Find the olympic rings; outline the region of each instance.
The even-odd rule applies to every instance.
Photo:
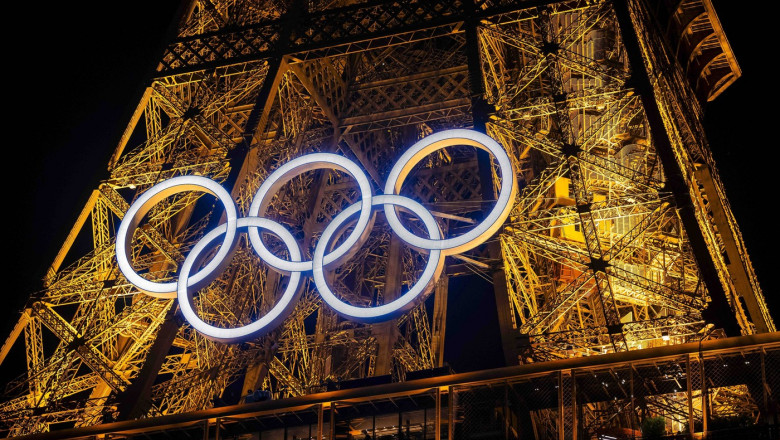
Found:
[[[177,298],[183,315],[197,331],[212,339],[229,342],[260,336],[279,325],[289,314],[301,290],[303,272],[311,271],[316,287],[326,303],[345,318],[362,322],[380,322],[399,315],[414,307],[416,299],[429,292],[443,269],[444,257],[474,248],[494,234],[508,217],[517,189],[516,178],[508,154],[498,143],[487,135],[470,130],[458,129],[439,132],[420,140],[404,153],[391,170],[382,195],[373,195],[370,180],[356,163],[336,154],[318,153],[300,156],[272,172],[256,192],[246,217],[238,218],[235,204],[229,193],[217,183],[205,177],[195,176],[175,177],[155,185],[139,197],[128,209],[117,232],[116,251],[119,269],[130,283],[149,295],[162,298]],[[399,195],[403,182],[415,165],[432,152],[452,145],[469,145],[485,150],[493,155],[501,176],[501,186],[495,206],[480,223],[468,232],[454,238],[442,239],[438,224],[430,211],[414,200]],[[185,191],[204,191],[216,196],[224,206],[226,222],[209,232],[194,246],[181,267],[178,282],[154,282],[141,277],[132,267],[130,254],[132,237],[140,222],[153,206],[165,198]],[[389,226],[403,242],[428,254],[428,261],[418,281],[405,293],[389,303],[373,307],[359,307],[348,304],[337,297],[327,284],[323,269],[352,256],[366,240],[374,222],[373,208],[382,205]],[[271,269],[290,277],[286,288],[276,304],[264,316],[249,324],[234,328],[217,327],[202,320],[193,309],[193,292],[212,282],[230,261],[235,250],[239,228],[246,229],[252,248]],[[312,260],[304,261],[298,244],[291,233],[280,223],[264,218],[274,193],[296,176],[308,171],[323,168],[345,172],[355,179],[362,199],[345,209],[327,225],[315,247]],[[279,237],[288,250],[289,260],[275,256],[264,244],[258,229],[263,229]],[[398,217],[398,208],[409,211],[422,222],[427,232],[427,238],[417,236],[405,228]],[[357,214],[358,218],[352,231],[333,250],[329,248],[349,218]],[[220,250],[199,270],[191,274],[193,268],[198,267],[204,253],[223,234]]]

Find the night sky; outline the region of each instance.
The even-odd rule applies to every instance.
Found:
[[[4,36],[5,45],[6,107],[11,118],[5,126],[6,176],[5,232],[5,251],[10,260],[5,266],[6,287],[0,338],[5,339],[30,293],[42,289],[41,279],[90,194],[101,179],[107,178],[106,164],[139,98],[145,78],[157,62],[166,30],[178,4],[170,0],[143,0],[130,2],[60,2],[44,5],[28,1],[23,7],[29,9],[11,19],[25,22],[25,32]],[[769,49],[773,42],[766,34],[773,26],[771,14],[759,14],[741,2],[715,0],[714,4],[743,71],[743,76],[707,108],[706,128],[732,208],[739,223],[760,282],[776,320],[780,320],[780,300],[777,295],[779,285],[772,250],[778,243],[775,216],[769,212],[779,191],[774,155],[768,154],[776,143],[777,81],[774,71],[762,65],[762,47]]]

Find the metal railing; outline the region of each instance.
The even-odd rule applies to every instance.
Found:
[[[21,438],[52,439],[185,438],[206,439],[459,439],[620,439],[656,438],[677,439],[700,438],[778,438],[780,423],[780,332],[692,343],[525,365],[307,395],[302,397],[209,409],[194,412],[50,432]]]

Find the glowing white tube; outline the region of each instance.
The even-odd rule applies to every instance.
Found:
[[[230,342],[259,337],[275,328],[287,317],[294,307],[300,292],[301,272],[292,272],[287,287],[278,301],[265,315],[250,324],[234,328],[224,328],[211,325],[202,320],[193,309],[193,289],[188,287],[188,276],[199,256],[217,237],[225,233],[228,229],[227,225],[223,224],[206,235],[193,247],[181,268],[177,289],[179,305],[184,317],[196,330],[209,338],[225,342]],[[296,262],[301,261],[301,253],[297,243],[291,233],[280,224],[268,219],[253,217],[246,217],[238,220],[237,224],[239,228],[248,227],[250,231],[257,228],[263,228],[277,235],[289,250],[291,261]]]
[[[384,190],[385,194],[398,194],[405,179],[416,164],[426,156],[437,150],[450,146],[461,145],[470,145],[485,150],[494,156],[499,166],[502,182],[498,198],[494,207],[482,221],[470,231],[457,237],[441,240],[418,237],[406,230],[400,222],[395,208],[385,206],[384,209],[388,222],[396,233],[406,242],[418,248],[442,250],[445,255],[457,254],[474,248],[496,233],[508,216],[512,208],[517,189],[516,178],[510,158],[501,145],[487,135],[472,130],[457,129],[439,132],[426,137],[417,142],[399,158],[389,175]]]
[[[226,215],[226,234],[221,248],[211,261],[199,271],[189,278],[189,283],[194,286],[202,284],[209,277],[222,270],[233,250],[236,231],[237,214],[235,205],[229,193],[219,184],[205,177],[197,176],[181,176],[172,178],[157,184],[142,194],[130,207],[123,218],[117,233],[116,244],[116,255],[119,268],[127,280],[141,290],[151,296],[162,298],[175,298],[177,282],[160,283],[147,280],[136,273],[131,264],[131,245],[133,234],[141,220],[153,206],[165,198],[186,191],[204,191],[217,197],[224,206]]]
[[[318,290],[324,301],[338,313],[346,318],[361,322],[376,322],[388,320],[409,310],[416,304],[414,300],[430,290],[440,274],[443,267],[444,260],[440,250],[431,250],[424,270],[418,281],[404,294],[391,302],[380,306],[367,308],[350,305],[336,297],[327,284],[323,269],[326,249],[341,225],[352,215],[359,211],[360,207],[357,203],[352,205],[335,217],[323,232],[315,248],[313,259],[313,277]],[[430,212],[414,200],[396,195],[379,195],[373,197],[372,205],[392,204],[407,209],[419,217],[423,222],[431,239],[436,240],[440,237],[438,225]]]
[[[358,165],[346,158],[338,155],[327,153],[316,153],[299,157],[282,166],[269,175],[256,193],[247,215],[259,217],[264,215],[273,195],[286,183],[296,176],[308,171],[322,168],[342,171],[348,173],[357,181],[361,194],[360,215],[353,231],[339,246],[326,256],[324,264],[328,266],[356,251],[359,246],[364,243],[370,230],[372,190],[370,182],[365,174]],[[312,270],[312,261],[294,262],[284,260],[272,254],[266,247],[256,229],[249,229],[249,238],[258,255],[272,267],[283,273]],[[316,188],[311,190],[317,192]]]

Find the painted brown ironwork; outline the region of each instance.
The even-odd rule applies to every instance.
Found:
[[[703,134],[700,103],[718,95],[740,72],[708,0],[648,8],[642,0],[580,1],[419,0],[387,1],[193,0],[188,6],[109,164],[110,176],[95,189],[51,267],[42,291],[34,295],[0,351],[0,363],[14,346],[24,344],[26,370],[3,390],[0,418],[10,436],[48,431],[55,426],[87,426],[109,421],[189,412],[211,407],[232,382],[242,381],[242,390],[264,388],[276,398],[297,397],[327,390],[330,383],[381,375],[402,381],[411,372],[443,366],[448,290],[456,289],[459,275],[480,276],[494,284],[503,347],[509,364],[527,364],[697,341],[735,331],[750,334],[775,330]],[[510,219],[485,247],[448,260],[445,275],[429,298],[396,322],[370,325],[345,321],[326,307],[308,282],[290,318],[270,335],[240,344],[216,343],[198,334],[177,316],[175,301],[150,298],[135,290],[117,270],[114,252],[115,228],[134,199],[153,184],[178,175],[204,175],[227,186],[243,214],[262,180],[279,165],[310,151],[335,152],[362,164],[378,190],[400,152],[431,132],[458,127],[484,130],[508,150],[521,185]],[[402,191],[430,208],[443,230],[454,235],[472,226],[492,200],[500,178],[489,160],[468,147],[438,151],[414,171]],[[148,279],[171,280],[193,244],[222,217],[211,197],[188,193],[165,199],[152,210],[133,238],[133,264]],[[367,245],[329,277],[334,290],[349,303],[366,306],[388,300],[415,282],[426,256],[395,241],[380,215]],[[246,323],[269,310],[287,279],[266,268],[242,240],[230,268],[197,295],[198,314],[218,326]],[[344,173],[313,171],[292,180],[271,200],[270,216],[293,231],[308,258],[326,223],[360,196],[352,180]],[[547,408],[533,413],[538,438],[549,438],[582,422],[589,433],[632,419],[638,404],[624,391],[620,401],[594,403],[580,414]],[[729,412],[741,404],[757,405],[752,389],[728,386],[706,407],[699,395],[689,407],[669,395],[644,402],[642,411],[666,411],[681,420],[695,418],[707,410]],[[582,378],[568,373],[552,379],[566,396],[574,396]],[[682,41],[671,49],[656,21],[669,16]],[[72,246],[79,236],[90,236],[93,250],[77,256]],[[266,236],[268,247],[283,254],[280,242]],[[422,226],[410,220],[408,227],[422,234]],[[687,53],[705,44],[707,53]],[[712,313],[713,303],[730,313]],[[612,372],[618,383],[626,372]]]

